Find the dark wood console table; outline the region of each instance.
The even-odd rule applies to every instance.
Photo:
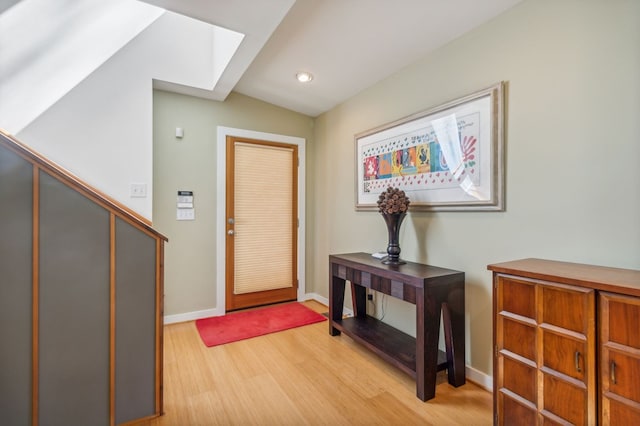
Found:
[[[429,400],[435,396],[436,372],[447,368],[449,383],[456,387],[463,385],[465,380],[464,272],[457,271],[411,262],[395,266],[382,264],[379,260],[366,253],[329,255],[330,278],[329,295],[329,331],[332,336],[337,336],[342,332],[371,350],[384,359],[415,378],[417,386],[417,397],[423,401]],[[401,299],[416,305],[416,339],[366,314],[366,292],[367,288]],[[350,281],[354,306],[354,318],[343,318],[345,281]],[[446,354],[438,350],[441,312],[445,336]]]

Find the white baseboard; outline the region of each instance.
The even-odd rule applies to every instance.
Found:
[[[303,301],[310,300],[314,300],[328,307],[329,303],[328,299],[316,293],[306,293]]]
[[[224,315],[226,311],[216,308],[184,313],[164,316],[164,325],[170,324],[191,321],[216,316]],[[321,296],[315,293],[307,293],[302,301],[309,300],[315,300],[328,307],[328,299]],[[345,309],[345,314],[353,315],[353,313],[350,309]]]
[[[224,312],[220,313],[219,310],[214,308],[215,309],[210,309],[198,311],[189,312],[180,314],[168,315],[164,315],[164,325],[170,324],[196,320],[199,319],[222,315],[224,314]]]
[[[473,382],[490,392],[492,392],[493,386],[493,378],[490,376],[468,365],[466,365],[465,373],[468,380]]]
[[[306,296],[304,300],[314,300],[328,307],[329,303],[328,299],[316,293],[308,293],[304,296]],[[343,308],[343,314],[347,317],[353,317],[353,310],[347,307]]]

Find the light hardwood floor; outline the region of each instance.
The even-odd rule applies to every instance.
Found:
[[[165,326],[164,403],[165,416],[142,423],[150,426],[185,425],[468,425],[491,425],[492,398],[490,393],[470,382],[456,389],[446,382],[446,372],[439,373],[435,399],[422,403],[415,395],[415,383],[409,376],[388,364],[346,336],[330,337],[327,321],[311,325],[207,349],[202,343],[193,321]],[[327,312],[327,307],[312,301],[304,304],[319,312]]]

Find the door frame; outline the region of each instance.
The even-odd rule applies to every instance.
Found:
[[[225,264],[226,254],[226,136],[232,136],[297,145],[298,149],[298,218],[299,222],[297,244],[297,262],[298,282],[297,301],[305,300],[306,291],[305,278],[305,160],[305,146],[307,141],[303,138],[227,127],[217,126],[217,135],[216,151],[217,159],[216,210],[216,304],[214,315],[224,315],[226,303],[226,268]]]

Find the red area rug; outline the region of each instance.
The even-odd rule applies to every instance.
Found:
[[[259,336],[326,320],[327,318],[299,303],[290,303],[241,312],[233,313],[227,315],[196,320],[196,326],[205,345],[209,347]]]

